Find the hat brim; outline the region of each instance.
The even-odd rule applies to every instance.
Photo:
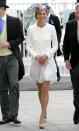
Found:
[[[9,6],[1,4],[0,5],[1,6],[5,6],[3,7],[9,8]]]

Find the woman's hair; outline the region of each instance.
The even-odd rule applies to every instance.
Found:
[[[42,11],[45,10],[47,14],[47,10],[46,6],[42,5],[37,6],[39,7],[35,7],[35,18],[37,18],[37,16],[41,10]]]

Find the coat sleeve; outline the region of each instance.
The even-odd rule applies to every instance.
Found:
[[[38,55],[33,48],[32,43],[32,28],[29,27],[27,32],[26,43],[26,48],[29,53],[30,53],[33,58],[34,58]]]
[[[53,57],[58,48],[58,44],[57,37],[56,33],[55,28],[54,26],[50,26],[52,27],[51,32],[51,36],[52,48],[51,47],[48,53],[46,53],[49,58],[52,54]]]
[[[70,52],[70,48],[69,35],[69,22],[67,22],[65,30],[65,33],[63,43],[63,50],[64,58],[65,60],[69,60]]]
[[[13,28],[12,32],[13,30],[13,36],[11,33],[12,37],[11,35],[12,38],[9,40],[10,46],[10,48],[13,49],[17,47],[18,46],[20,46],[18,45],[22,43],[24,39],[23,30],[22,24],[19,18],[14,19],[16,18],[12,19],[14,20],[14,23],[12,24],[14,24],[12,28]]]
[[[57,35],[58,43],[62,42],[61,41],[61,39],[62,33],[60,23],[58,16],[56,16],[54,22],[55,27]]]
[[[58,17],[59,16],[54,15],[50,15],[49,23],[52,25],[54,25],[56,30],[57,38],[59,44],[61,41],[62,31],[61,30],[60,21]]]

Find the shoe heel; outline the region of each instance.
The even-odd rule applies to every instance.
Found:
[[[44,129],[45,128],[45,124],[44,115],[41,114],[39,123],[39,127],[40,129]]]
[[[43,124],[39,124],[39,129],[44,129],[45,127],[45,125]]]

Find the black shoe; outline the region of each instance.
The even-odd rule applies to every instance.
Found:
[[[57,71],[57,81],[60,81],[61,77],[59,71]]]
[[[2,121],[0,121],[0,125],[4,124],[4,122]]]
[[[16,124],[21,124],[21,120],[20,122],[17,118],[14,118],[13,117],[12,122]]]
[[[5,119],[7,120],[0,121],[0,125],[12,122],[9,120],[11,119]]]
[[[61,77],[59,76],[57,76],[57,81],[60,81]]]
[[[73,118],[74,124],[78,124],[79,122],[79,112],[76,110],[75,110]]]

